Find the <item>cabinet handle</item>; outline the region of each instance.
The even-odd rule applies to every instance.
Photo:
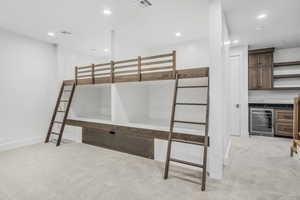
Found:
[[[115,133],[116,135],[115,131],[110,131],[109,133],[114,135]]]

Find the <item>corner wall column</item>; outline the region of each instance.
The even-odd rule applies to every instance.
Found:
[[[211,178],[222,179],[223,175],[224,153],[224,140],[226,132],[225,129],[225,124],[226,120],[225,113],[226,99],[224,99],[226,86],[225,82],[225,59],[223,35],[223,20],[224,20],[222,8],[222,0],[210,0],[209,21],[209,37],[210,59],[210,117],[209,119],[210,123],[209,132],[210,140],[210,144],[208,158],[208,170]]]

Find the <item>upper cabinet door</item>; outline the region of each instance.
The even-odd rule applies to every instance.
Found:
[[[249,89],[254,89],[258,88],[258,74],[259,76],[258,71],[258,56],[256,55],[249,55],[249,69],[248,71],[249,75],[248,79]]]
[[[273,54],[274,50],[273,48],[270,48],[266,49],[249,50],[249,71],[248,69],[249,77],[249,89],[271,89],[273,86],[273,79],[272,81],[273,73]]]
[[[272,87],[272,80],[273,58],[273,54],[261,54],[258,56],[259,64],[258,62],[259,74],[259,78],[258,80],[259,84],[259,88],[267,89],[271,89]]]

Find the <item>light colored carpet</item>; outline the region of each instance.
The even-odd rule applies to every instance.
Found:
[[[40,144],[0,153],[0,200],[103,200],[157,200],[181,200],[185,199],[230,200],[300,200],[300,157],[289,158],[289,152],[290,140],[274,138],[258,137],[249,138],[233,138],[229,164],[225,169],[225,176],[222,181],[208,180],[206,192],[201,192],[196,172],[176,167],[171,167],[169,180],[163,180],[162,176],[163,170],[163,164],[155,161],[83,144],[65,144],[58,148],[53,144]]]

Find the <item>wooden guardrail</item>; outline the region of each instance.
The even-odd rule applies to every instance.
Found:
[[[110,83],[115,83],[115,79],[121,76],[131,76],[133,75],[137,77],[137,81],[142,81],[142,75],[146,73],[154,72],[173,72],[175,78],[176,68],[176,51],[171,52],[173,53],[152,56],[146,57],[142,57],[140,56],[136,58],[132,59],[117,61],[112,61],[107,63],[99,64],[92,64],[87,66],[75,67],[75,80],[76,84],[81,80],[90,79],[92,84],[95,84],[97,80],[102,79],[106,79],[104,80],[110,79]]]

